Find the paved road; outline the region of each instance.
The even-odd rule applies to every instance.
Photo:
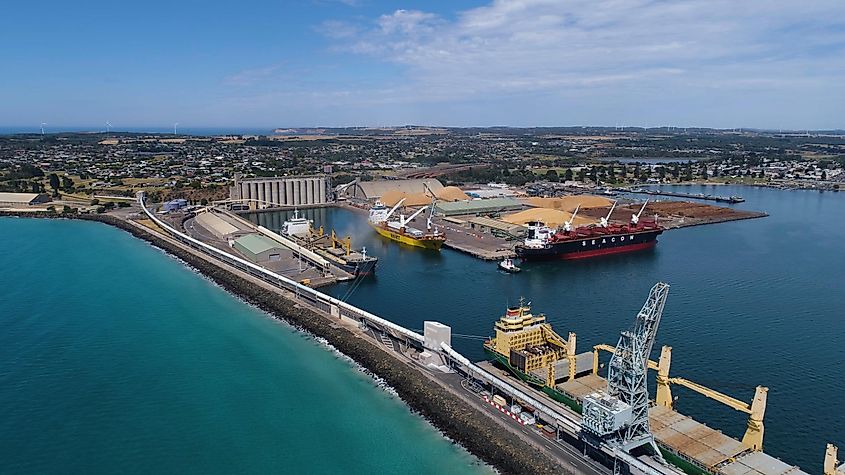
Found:
[[[539,448],[555,459],[559,464],[574,473],[598,475],[609,475],[611,471],[597,462],[583,456],[577,448],[560,441],[552,440],[542,434],[536,426],[523,425],[515,421],[509,416],[501,412],[482,398],[486,392],[479,393],[470,388],[463,377],[456,373],[448,374],[421,368],[423,372],[449,390],[471,404],[478,410],[487,414],[505,428],[515,433],[521,438],[530,444]],[[368,329],[365,334],[386,349],[391,350],[400,357],[409,361],[415,361],[400,351],[401,346],[395,341]]]
[[[478,393],[468,387],[463,378],[457,374],[443,374],[436,377],[455,391],[462,391],[474,401],[473,405],[478,409],[486,413],[517,434],[532,445],[542,448],[562,465],[575,473],[603,475],[610,474],[610,470],[596,462],[583,456],[576,448],[560,441],[552,440],[542,434],[536,426],[523,425],[515,421],[509,416],[501,412],[482,398],[483,393]]]

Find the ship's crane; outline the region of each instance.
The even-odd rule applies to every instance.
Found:
[[[600,220],[600,226],[606,228],[609,224],[609,220],[616,206],[618,201],[614,201],[612,206],[609,212],[606,217],[602,217]]]
[[[608,367],[607,388],[606,393],[595,393],[585,397],[583,409],[585,437],[618,447],[627,452],[640,448],[647,448],[657,460],[663,461],[662,456],[650,431],[648,413],[649,405],[647,383],[647,366],[662,315],[670,285],[659,281],[651,290],[648,298],[636,318],[633,328],[622,332]]]
[[[426,206],[421,208],[412,214],[412,215],[406,219],[404,215],[400,215],[400,227],[404,228],[408,223],[412,221],[420,214],[428,208],[428,206]]]
[[[573,222],[580,208],[580,204],[579,203],[570,218],[570,219],[565,222],[563,227],[564,231],[568,233],[571,232]]]
[[[655,403],[659,406],[663,406],[672,409],[676,400],[672,395],[671,385],[682,386],[706,397],[726,405],[731,408],[749,415],[746,427],[746,431],[742,439],[742,444],[749,449],[756,451],[763,450],[764,417],[766,408],[768,387],[757,386],[751,403],[746,403],[737,399],[684,378],[669,376],[672,354],[672,346],[662,346],[659,361],[647,360],[648,369],[657,370],[656,381],[657,389]],[[594,345],[593,362],[593,374],[597,374],[599,366],[599,351],[605,351],[612,354],[616,351],[615,347],[604,344]]]
[[[432,221],[434,210],[436,206],[436,200],[433,200],[431,206],[430,204],[429,216],[428,214],[426,225],[427,223],[427,231],[431,232],[432,228]],[[436,228],[435,230],[435,234],[437,232]]]
[[[631,223],[631,224],[635,226],[638,224],[640,217],[649,201],[648,199],[647,199],[642,206],[639,212],[635,215],[632,214]]]
[[[394,206],[385,216],[384,220],[387,221],[392,214],[405,202],[405,198],[403,198],[398,202]]]

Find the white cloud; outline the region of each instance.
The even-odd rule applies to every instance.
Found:
[[[576,89],[647,87],[663,84],[678,87],[743,87],[778,88],[797,83],[821,86],[835,80],[845,80],[845,31],[842,27],[845,4],[839,0],[804,2],[752,0],[680,0],[676,1],[634,0],[497,0],[489,5],[461,12],[451,21],[423,11],[398,10],[370,21],[336,47],[343,50],[406,66],[406,76],[418,99],[464,98],[494,93],[546,92],[565,95]]]
[[[243,88],[244,96],[232,97],[226,104],[253,117],[269,117],[289,125],[407,124],[464,125],[664,125],[734,127],[841,128],[845,96],[845,1],[817,0],[802,3],[784,0],[495,0],[486,6],[462,11],[448,17],[417,10],[398,10],[367,19],[357,15],[323,22],[316,28],[341,60],[328,66],[333,69],[283,81],[277,66],[246,71],[231,76],[225,83],[238,86],[260,84],[265,88]]]

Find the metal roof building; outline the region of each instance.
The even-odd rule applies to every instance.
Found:
[[[212,233],[219,239],[225,239],[230,236],[239,232],[244,232],[248,230],[239,227],[215,213],[210,211],[207,211],[196,214],[195,220],[198,224]]]
[[[397,180],[357,181],[344,187],[339,187],[339,198],[344,198],[356,201],[373,203],[386,193],[390,191],[397,191],[409,194],[423,194],[427,192],[426,186],[435,193],[444,188],[441,182],[435,179],[403,179]]]
[[[9,207],[11,208],[29,206],[50,202],[51,200],[49,195],[42,193],[18,193],[0,192],[0,207]]]
[[[522,225],[510,223],[487,217],[480,216],[470,218],[467,221],[472,229],[477,229],[482,232],[503,233],[515,237],[521,237],[525,235],[527,228]]]
[[[247,234],[237,238],[233,242],[233,247],[250,260],[254,262],[266,262],[279,261],[284,249],[281,244],[269,238],[259,234]]]
[[[436,205],[436,214],[443,216],[492,214],[523,209],[523,204],[516,199],[506,198],[497,198],[465,201],[449,202],[438,202]]]

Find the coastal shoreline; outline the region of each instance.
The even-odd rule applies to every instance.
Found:
[[[492,419],[455,395],[434,384],[421,370],[388,354],[372,343],[326,317],[287,298],[279,293],[261,287],[158,236],[152,231],[107,214],[66,216],[50,213],[30,213],[0,212],[0,216],[58,219],[76,219],[99,222],[121,229],[183,261],[227,291],[276,318],[323,339],[338,351],[386,382],[412,410],[428,421],[447,438],[459,444],[472,454],[502,473],[527,473],[550,474],[568,473],[566,469],[555,462],[538,449],[526,443],[515,434],[502,428]]]

